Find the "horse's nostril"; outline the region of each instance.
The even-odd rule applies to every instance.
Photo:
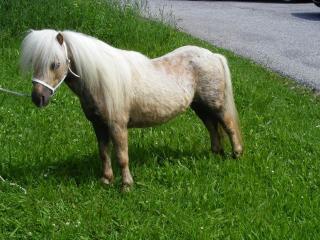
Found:
[[[46,103],[46,97],[43,95],[38,94],[35,92],[33,92],[32,95],[32,99],[33,103],[39,107],[43,107]]]
[[[39,107],[43,107],[47,105],[49,101],[51,94],[50,90],[38,84],[34,84],[34,88],[32,92],[32,100],[35,105]]]

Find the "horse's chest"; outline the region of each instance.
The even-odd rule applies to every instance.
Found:
[[[103,121],[107,119],[107,117],[106,112],[107,114],[106,108],[104,108],[100,106],[102,104],[98,104],[90,98],[88,97],[81,99],[81,105],[87,119],[91,121]]]

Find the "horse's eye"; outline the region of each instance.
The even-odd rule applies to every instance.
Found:
[[[56,69],[55,68],[55,63],[51,63],[50,68],[52,70]]]
[[[55,70],[59,68],[60,67],[60,63],[58,62],[59,63],[55,63],[53,62],[50,66],[51,70]]]

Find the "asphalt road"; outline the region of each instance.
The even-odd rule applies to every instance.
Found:
[[[320,8],[316,7],[313,3],[295,4],[290,4],[264,1],[248,2],[240,1],[236,2],[230,1],[180,1],[158,0],[149,0],[149,6],[153,16],[164,17],[170,20],[173,14],[175,22],[181,29],[193,35],[210,42],[215,45],[232,51],[238,54],[249,58],[282,74],[290,77],[298,81],[315,89],[320,90]]]

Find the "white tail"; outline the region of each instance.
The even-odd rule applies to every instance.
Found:
[[[239,121],[238,114],[235,103],[233,93],[233,89],[232,84],[230,71],[227,60],[223,55],[217,54],[218,55],[222,65],[223,65],[225,77],[226,86],[225,87],[225,98],[224,111],[229,113],[234,120],[235,125],[237,125],[233,127],[236,129],[238,137],[241,143],[242,143],[241,133],[240,129],[240,125]]]

